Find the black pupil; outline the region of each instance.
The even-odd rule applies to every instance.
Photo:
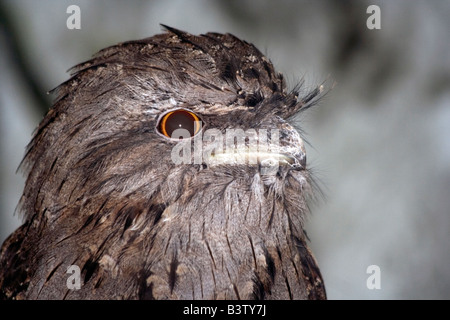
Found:
[[[181,137],[185,137],[183,132],[178,136],[172,136],[174,131],[178,129],[184,129],[188,131],[191,138],[195,133],[196,119],[189,112],[180,110],[181,111],[176,111],[171,114],[167,119],[165,125],[165,130],[169,136],[176,139]]]

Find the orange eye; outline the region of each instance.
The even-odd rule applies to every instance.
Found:
[[[183,109],[179,109],[177,110],[171,111],[166,114],[162,117],[158,126],[158,131],[168,138],[171,138],[175,130],[180,129],[188,130],[187,131],[192,138],[195,135],[200,131],[201,127],[201,121],[198,116],[194,113],[190,111]],[[184,136],[183,131],[179,131],[180,132],[180,136]],[[178,136],[178,132],[174,133]],[[174,136],[174,138],[180,138],[175,136]]]

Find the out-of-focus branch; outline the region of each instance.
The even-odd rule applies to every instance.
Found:
[[[19,38],[18,33],[12,20],[11,15],[5,3],[0,1],[0,27],[6,31],[4,35],[5,37],[5,46],[3,50],[8,50],[10,55],[14,57],[13,61],[15,65],[17,72],[23,80],[27,87],[26,89],[30,92],[35,103],[32,107],[36,107],[38,112],[41,114],[45,114],[48,110],[51,101],[45,94],[46,90],[42,88],[39,79],[31,72],[27,65],[25,57],[23,53],[25,49]]]

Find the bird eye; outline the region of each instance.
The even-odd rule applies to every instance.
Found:
[[[158,131],[165,136],[171,139],[176,129],[182,129],[187,130],[191,138],[195,135],[200,131],[201,127],[201,121],[199,117],[194,113],[190,111],[183,109],[179,109],[177,110],[171,111],[164,115],[160,120],[158,127]],[[184,134],[180,134],[181,137]],[[173,138],[178,138],[177,136]]]

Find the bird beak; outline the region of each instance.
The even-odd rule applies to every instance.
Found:
[[[274,168],[275,167],[288,167],[297,170],[301,170],[305,169],[306,161],[306,155],[301,147],[295,154],[291,152],[292,147],[284,147],[276,146],[273,151],[265,151],[246,149],[240,149],[226,150],[223,152],[213,153],[209,156],[208,163],[211,167],[222,165],[259,165],[262,167]]]

